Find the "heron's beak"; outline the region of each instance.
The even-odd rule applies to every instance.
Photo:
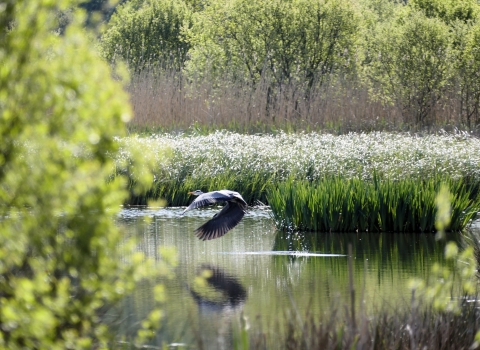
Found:
[[[188,194],[193,194],[195,192],[188,192]]]

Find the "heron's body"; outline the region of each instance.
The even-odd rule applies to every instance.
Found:
[[[226,202],[225,206],[208,221],[197,229],[195,231],[197,237],[203,240],[209,240],[223,236],[240,222],[244,215],[248,205],[238,192],[227,190],[214,191],[206,193],[204,193],[198,190],[193,192],[189,192],[189,194],[193,194],[198,196],[183,212],[182,214],[190,210],[209,205],[222,202]]]

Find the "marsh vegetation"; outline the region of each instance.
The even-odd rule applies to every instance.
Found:
[[[100,45],[103,56],[114,64],[124,60],[133,74],[129,89],[136,117],[130,125],[132,131],[184,130],[194,125],[203,130],[228,129],[244,132],[268,132],[276,130],[326,130],[337,133],[378,130],[403,131],[434,130],[445,127],[476,131],[480,120],[479,53],[477,48],[480,42],[479,6],[476,1],[431,0],[425,1],[332,0],[326,1],[302,0],[280,1],[259,0],[254,3],[245,0],[193,2],[189,1],[147,1],[133,0],[119,6],[102,34]]]
[[[217,347],[264,348],[270,346],[296,348],[323,346],[357,348],[478,347],[477,273],[478,237],[455,233],[469,223],[479,209],[480,143],[475,137],[480,121],[480,6],[477,1],[429,0],[394,1],[374,0],[237,0],[225,1],[133,0],[122,2],[106,25],[94,27],[99,18],[109,19],[113,9],[107,6],[102,17],[92,11],[86,16],[79,8],[96,9],[103,1],[16,1],[0,4],[0,198],[0,348],[45,348],[78,349],[126,347],[167,346],[185,337],[187,346],[205,348],[221,332],[231,338]],[[115,214],[128,212],[121,204],[187,205],[187,191],[222,189],[238,190],[250,204],[270,204],[274,220],[262,214],[263,224],[246,229],[243,222],[232,233],[209,245],[185,236],[194,229],[189,217],[168,216],[160,207],[146,217],[139,235],[128,232]],[[199,262],[214,274],[235,280],[237,300],[212,303],[220,307],[223,323],[204,340],[199,326],[187,335],[178,327],[190,314],[169,312],[168,292],[179,292],[200,306],[202,286],[226,286],[191,271]],[[393,287],[383,291],[409,295],[408,310],[388,309],[357,312],[355,291],[377,292],[386,285]],[[258,303],[249,305],[252,318],[271,310],[283,312],[264,328],[249,329],[247,319],[233,312],[257,295]],[[340,289],[347,301],[327,315],[317,305],[334,300],[331,286]],[[373,241],[372,267],[363,282],[356,275],[367,270],[361,245]],[[424,236],[434,228],[459,245]],[[399,236],[384,231],[416,231],[388,247],[388,240]],[[348,261],[324,259],[327,250],[350,257]],[[369,231],[368,235],[319,233],[314,231]],[[413,262],[411,273],[387,268]],[[313,283],[325,270],[326,291]],[[168,245],[186,248],[182,257],[164,248]],[[168,338],[162,326],[175,321]],[[406,291],[406,277],[417,277]],[[353,255],[363,260],[354,268]],[[298,313],[297,305],[313,313]],[[205,323],[199,311],[197,326]],[[291,299],[291,291],[298,292],[298,300]],[[313,298],[325,291],[325,300]],[[353,241],[352,253],[344,248]],[[430,257],[440,264],[427,265]],[[272,232],[275,224],[284,231]]]
[[[139,148],[148,154],[157,154],[159,159],[155,166],[155,178],[148,190],[140,194],[131,193],[130,204],[145,204],[150,199],[164,198],[171,206],[186,205],[189,200],[188,191],[196,188],[208,191],[224,188],[235,188],[251,204],[262,203],[271,205],[276,222],[281,228],[327,231],[360,231],[433,232],[436,215],[435,198],[442,184],[447,184],[452,192],[453,220],[450,229],[457,230],[464,228],[476,214],[479,208],[479,165],[480,140],[463,133],[436,135],[412,136],[405,134],[377,133],[360,134],[355,133],[339,136],[314,133],[304,134],[244,135],[227,132],[217,132],[207,135],[175,136],[168,134],[149,137],[129,137],[121,140],[121,157],[115,159],[119,175],[129,170],[129,148]],[[166,152],[172,156],[167,162],[163,156]]]

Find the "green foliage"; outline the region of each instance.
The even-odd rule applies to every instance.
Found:
[[[452,216],[449,228],[454,231],[462,230],[477,213],[480,207],[480,200],[475,192],[472,199],[471,187],[461,181],[445,180],[437,178],[422,180],[405,179],[396,181],[374,179],[372,183],[353,178],[349,180],[339,177],[334,177],[312,182],[301,181],[290,179],[269,189],[267,196],[275,220],[280,228],[286,230],[304,230],[326,232],[433,232],[435,225],[437,212],[435,198],[444,180],[455,194],[452,198]]]
[[[444,89],[453,73],[450,61],[453,57],[451,50],[451,38],[448,26],[438,18],[430,18],[419,12],[398,13],[397,19],[376,27],[376,37],[372,40],[368,49],[370,62],[367,69],[372,82],[380,97],[390,103],[397,102],[401,105],[405,115],[413,117],[413,122],[419,124],[426,124],[432,116],[433,110],[436,104],[444,95]]]
[[[427,281],[416,279],[411,281],[411,287],[418,299],[424,297],[427,302],[432,304],[434,309],[459,314],[462,310],[462,306],[465,302],[464,297],[475,295],[478,291],[476,287],[477,281],[477,261],[475,260],[474,247],[470,245],[461,252],[455,242],[448,242],[445,248],[445,256],[447,264],[443,266],[435,263],[432,273]],[[440,238],[444,238],[444,232],[450,220],[449,213],[455,211],[455,200],[452,195],[446,187],[442,187],[436,199],[436,203],[439,215],[437,216],[436,225]],[[454,296],[461,296],[460,298]]]
[[[191,10],[183,1],[167,0],[132,0],[118,7],[101,38],[101,47],[103,55],[109,62],[114,63],[120,58],[128,62],[129,66],[135,70],[143,70],[146,66],[153,67],[168,68],[178,70],[182,68],[187,56],[189,45],[182,37],[181,32],[183,26],[189,27],[191,19]]]
[[[306,0],[273,1],[269,0],[252,1],[244,0],[236,0],[231,2],[211,1],[203,11],[195,13],[193,27],[187,33],[191,46],[191,59],[186,66],[191,76],[205,76],[211,78],[226,78],[231,81],[244,81],[254,87],[262,75],[273,78],[274,86],[297,80],[311,87],[317,81],[323,82],[332,71],[338,70],[340,65],[349,65],[348,61],[354,53],[354,44],[357,27],[357,19],[349,1],[341,0],[316,1]]]
[[[377,23],[390,21],[394,17],[396,9],[400,7],[400,3],[394,0],[359,0],[359,4],[361,9],[360,11],[366,22],[365,24],[369,26],[375,26]]]
[[[460,96],[460,108],[463,123],[470,128],[474,127],[478,120],[478,100],[476,87],[478,80],[475,76],[478,58],[468,54],[467,44],[474,36],[472,28],[477,20],[480,8],[476,0],[457,1],[453,0],[412,0],[406,5],[393,5],[383,2],[381,6],[374,0],[366,0],[365,22],[370,29],[364,33],[365,72],[372,87],[373,96],[387,103],[401,106],[404,115],[404,119],[417,125],[429,125],[435,120],[435,109],[447,104],[449,97],[456,94]]]
[[[459,89],[459,93],[461,97],[461,112],[463,121],[467,126],[472,127],[480,124],[480,20],[473,24],[463,26],[457,29],[460,44],[458,48],[457,58],[457,69],[458,75],[456,76]]]
[[[136,254],[130,259],[124,259],[120,246],[127,251],[134,248],[130,243],[125,243],[112,218],[127,195],[125,178],[121,176],[106,182],[114,167],[112,159],[118,152],[116,138],[125,135],[124,123],[130,119],[131,112],[121,83],[112,79],[110,69],[92,50],[80,24],[83,19],[80,13],[72,13],[72,22],[61,37],[55,33],[57,13],[75,5],[68,1],[16,1],[5,1],[1,6],[0,33],[0,152],[0,347],[8,349],[43,348],[60,349],[105,348],[111,338],[107,325],[102,324],[102,317],[108,309],[133,289],[135,282],[151,273],[142,254]]]
[[[478,15],[480,7],[476,0],[412,0],[407,3],[414,9],[422,11],[427,17],[434,18],[438,18],[449,24],[459,21],[466,22],[475,19]]]

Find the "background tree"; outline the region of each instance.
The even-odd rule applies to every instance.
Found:
[[[474,19],[477,17],[479,10],[479,6],[477,0],[411,0],[407,3],[411,8],[423,12],[427,17],[440,19],[448,24],[452,24],[456,21],[466,22]]]
[[[444,89],[452,73],[451,60],[453,56],[451,49],[451,36],[448,26],[438,18],[429,18],[419,11],[413,11],[408,8],[402,8],[397,13],[396,19],[378,26],[375,31],[377,35],[370,42],[367,52],[369,62],[366,68],[370,79],[378,96],[386,102],[400,104],[404,114],[405,118],[418,125],[422,125],[432,122],[434,108],[439,100],[444,96]]]
[[[480,22],[478,21],[472,25],[467,26],[468,31],[462,31],[466,34],[462,38],[463,45],[458,49],[457,70],[456,80],[459,91],[461,104],[460,109],[463,122],[470,128],[477,128],[480,124]]]
[[[113,63],[119,58],[125,60],[132,69],[139,71],[147,67],[158,67],[164,69],[171,69],[180,70],[187,58],[187,53],[190,47],[181,34],[182,26],[189,27],[191,19],[191,9],[183,1],[167,0],[133,0],[118,6],[101,38],[101,47],[103,55],[109,62]]]
[[[268,81],[270,94],[267,95],[267,99],[281,91],[283,86],[296,85],[303,91],[303,97],[307,97],[315,86],[322,86],[329,78],[331,74],[347,67],[354,54],[355,35],[358,28],[358,19],[349,1],[339,0],[314,1],[310,0],[300,0],[278,1],[263,0],[257,1],[235,0],[230,2],[212,1],[203,10],[194,14],[194,23],[191,29],[187,31],[187,37],[192,47],[186,68],[190,76],[223,81],[240,82],[254,90],[261,80]]]
[[[72,22],[61,37],[55,34],[57,12],[77,5],[69,1],[12,1],[4,1],[0,21],[0,134],[0,284],[0,347],[10,349],[31,348],[73,349],[106,347],[111,338],[107,326],[102,323],[102,314],[133,289],[136,281],[145,276],[143,257],[137,254],[133,260],[126,262],[118,247],[125,242],[112,218],[127,195],[125,178],[121,176],[107,182],[114,169],[112,158],[119,152],[115,138],[124,135],[126,123],[132,115],[121,83],[112,79],[108,66],[95,54],[80,25],[83,20],[74,14]],[[153,179],[144,158],[134,157],[139,184]],[[155,309],[144,326],[153,326],[161,315]]]
[[[384,0],[230,0],[187,0],[180,2],[169,0],[132,0],[119,7],[102,38],[102,52],[111,63],[120,57],[134,69],[148,74],[135,76],[134,88],[138,87],[138,96],[146,97],[145,92],[172,87],[172,101],[178,101],[179,92],[185,92],[184,101],[198,97],[200,114],[206,111],[208,122],[221,118],[221,103],[231,107],[233,99],[243,110],[238,112],[247,119],[276,124],[278,120],[302,120],[315,126],[333,122],[350,118],[366,125],[378,125],[377,120],[390,120],[391,125],[416,129],[431,125],[456,123],[460,126],[474,127],[472,111],[477,110],[475,99],[474,60],[467,47],[480,11],[480,6],[476,0],[414,0],[410,1]],[[164,75],[144,70],[148,65],[174,70],[174,74]],[[178,120],[178,109],[171,109],[173,119]],[[150,93],[151,99],[158,100],[159,93]],[[186,119],[192,120],[192,113],[185,112]],[[155,111],[149,115],[161,119]]]

